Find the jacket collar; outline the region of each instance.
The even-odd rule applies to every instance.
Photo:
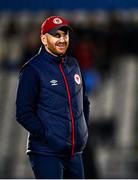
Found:
[[[39,54],[45,57],[43,58],[46,60],[52,61],[58,63],[62,62],[63,57],[65,61],[65,56],[61,57],[59,56],[55,56],[51,54],[48,52],[47,51],[44,46],[41,46],[38,53]]]

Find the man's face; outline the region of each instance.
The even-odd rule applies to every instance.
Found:
[[[46,34],[41,36],[41,40],[48,52],[56,56],[63,55],[65,54],[69,45],[69,32],[68,30],[64,31],[62,30],[57,30],[55,34],[53,35],[51,35],[47,33]]]

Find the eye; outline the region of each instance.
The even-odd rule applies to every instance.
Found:
[[[65,36],[68,35],[68,31],[66,31],[64,32]]]
[[[54,36],[54,37],[59,38],[60,38],[61,35],[58,33],[57,32]]]

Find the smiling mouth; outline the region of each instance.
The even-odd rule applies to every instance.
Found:
[[[58,45],[58,48],[62,49],[66,48],[66,45]]]
[[[60,48],[66,48],[68,46],[65,44],[58,44],[57,46]]]

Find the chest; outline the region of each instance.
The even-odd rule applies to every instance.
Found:
[[[65,64],[54,64],[56,65],[51,64],[48,66],[46,66],[42,68],[41,73],[41,78],[40,76],[41,82],[41,91],[45,92],[44,93],[52,96],[53,95],[57,95],[66,96],[67,92],[67,88],[68,88],[70,95],[73,96],[81,89],[82,85],[82,80],[80,71],[78,66],[75,65],[69,66]]]

